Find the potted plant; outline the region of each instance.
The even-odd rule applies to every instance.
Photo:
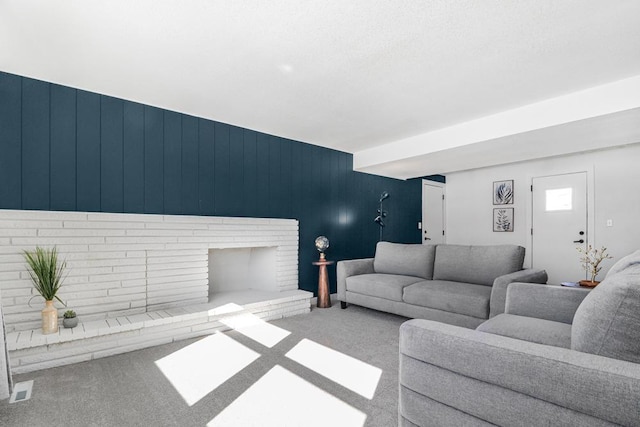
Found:
[[[580,259],[584,269],[589,273],[591,277],[590,280],[582,280],[578,283],[582,286],[594,287],[600,282],[595,280],[602,268],[600,265],[603,260],[614,258],[606,254],[607,248],[603,247],[599,250],[589,245],[586,250],[581,247],[577,247],[578,252],[584,255]]]
[[[45,299],[45,307],[42,311],[42,334],[48,334],[58,332],[58,315],[57,310],[53,305],[55,299],[66,306],[57,295],[63,280],[63,274],[66,267],[66,261],[58,262],[58,253],[56,247],[49,249],[44,249],[36,246],[35,251],[24,251],[24,256],[27,262],[29,269],[29,273],[36,291]]]
[[[78,323],[78,319],[75,311],[73,310],[66,310],[63,315],[63,326],[66,328],[72,328],[76,327]]]

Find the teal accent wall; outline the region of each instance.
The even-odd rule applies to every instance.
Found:
[[[388,191],[390,196],[383,204],[387,213],[384,240],[407,243],[421,243],[417,222],[421,220],[421,179],[402,181],[352,171],[352,155],[213,121],[15,75],[0,72],[0,209],[21,209],[287,218],[300,220],[299,284],[302,289],[316,291],[318,269],[310,264],[319,257],[314,245],[315,236],[326,235],[332,243],[326,258],[338,260],[373,256],[379,232],[375,219],[380,192]],[[330,271],[332,293],[335,292],[335,265]]]

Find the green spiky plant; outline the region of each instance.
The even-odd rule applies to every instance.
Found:
[[[76,312],[73,310],[68,310],[64,312],[63,317],[66,318],[75,318],[76,316]]]
[[[64,273],[66,266],[66,261],[58,262],[58,255],[57,248],[47,249],[36,247],[35,251],[24,251],[24,256],[27,262],[31,279],[36,290],[46,301],[57,300],[65,306],[66,305],[57,295],[64,279]]]

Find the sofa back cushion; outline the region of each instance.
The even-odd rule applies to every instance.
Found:
[[[492,286],[495,279],[500,276],[521,270],[524,262],[525,249],[521,246],[509,245],[475,246],[455,245],[437,245],[434,265],[433,280],[445,280]]]
[[[608,271],[605,277],[605,279],[627,269],[632,266],[640,263],[640,249],[624,257],[614,264]]]
[[[403,275],[419,277],[429,280],[433,279],[433,268],[436,245],[408,244],[403,244],[387,242],[378,242],[374,260],[374,269],[376,273]]]
[[[573,321],[572,330],[571,348],[575,350],[633,362],[640,363],[640,250],[622,259],[611,268],[605,279],[593,290],[585,298],[576,311]]]

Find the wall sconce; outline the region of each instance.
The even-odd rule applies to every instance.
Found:
[[[383,233],[383,229],[385,225],[383,219],[387,216],[387,212],[383,210],[382,205],[383,201],[389,197],[389,193],[387,191],[383,191],[380,196],[379,201],[379,209],[377,209],[377,215],[374,220],[379,226],[379,241],[382,241]]]

